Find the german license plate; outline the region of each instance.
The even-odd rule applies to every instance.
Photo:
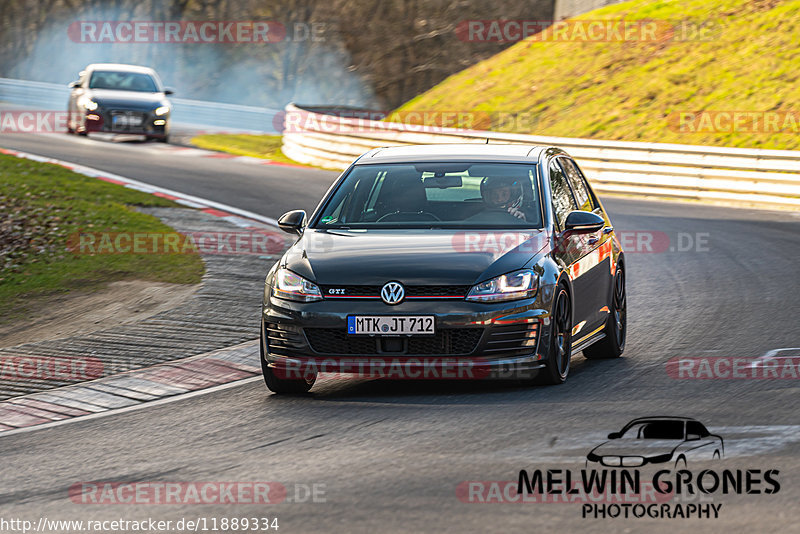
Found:
[[[141,117],[136,115],[127,115],[119,114],[112,117],[112,121],[114,126],[124,127],[131,126],[135,127],[137,126],[141,126],[142,122],[143,122]]]
[[[431,335],[435,333],[434,328],[434,316],[347,316],[347,334],[395,335],[399,335],[426,334]]]

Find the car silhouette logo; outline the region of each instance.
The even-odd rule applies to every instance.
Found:
[[[381,291],[381,298],[386,304],[393,305],[399,304],[404,298],[405,294],[403,286],[397,282],[388,282],[383,287]]]
[[[607,467],[637,467],[650,464],[670,464],[677,468],[685,467],[693,461],[717,460],[724,457],[723,438],[709,432],[704,425],[695,419],[682,417],[647,417],[632,420],[620,431],[609,434],[606,442],[594,448],[587,456],[587,464],[598,463]]]

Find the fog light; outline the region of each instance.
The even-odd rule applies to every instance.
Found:
[[[99,121],[100,119],[100,117],[98,115],[94,114],[88,114],[86,117],[87,120],[95,121]]]
[[[162,126],[166,124],[166,121],[161,119],[159,120],[155,120],[153,124],[156,126]]]

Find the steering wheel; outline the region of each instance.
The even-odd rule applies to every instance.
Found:
[[[442,220],[432,213],[422,211],[416,212],[406,212],[396,211],[382,216],[375,222],[385,222],[390,219],[396,220],[400,220],[401,222],[432,221],[440,222]]]

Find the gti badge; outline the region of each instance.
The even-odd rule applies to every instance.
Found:
[[[392,305],[399,304],[404,298],[404,288],[399,282],[388,282],[383,287],[381,291],[381,299],[387,304]]]

